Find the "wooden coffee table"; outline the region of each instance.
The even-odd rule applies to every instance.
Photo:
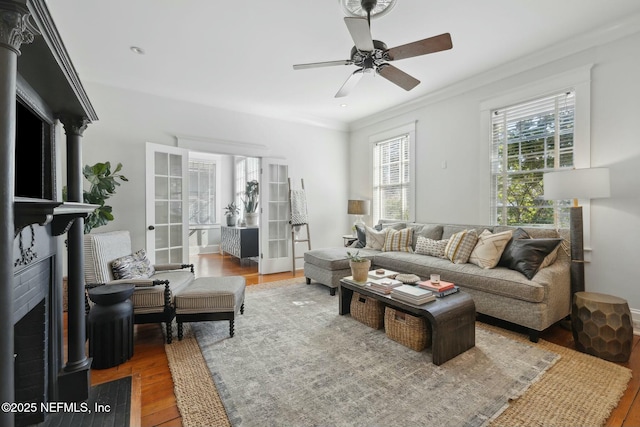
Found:
[[[432,362],[436,365],[440,365],[475,346],[475,305],[471,296],[461,291],[436,300],[420,306],[415,306],[372,291],[365,287],[353,284],[342,280],[339,286],[339,315],[349,314],[353,291],[377,299],[386,305],[427,319],[431,325],[432,339]]]

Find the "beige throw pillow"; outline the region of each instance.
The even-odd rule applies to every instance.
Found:
[[[443,240],[436,240],[432,239],[422,236],[418,236],[417,240],[415,253],[420,254],[442,258],[445,258],[445,249],[449,239]]]
[[[366,244],[365,248],[380,250],[384,247],[385,242],[387,233],[389,229],[386,228],[380,231],[378,231],[370,227],[366,226],[365,225]]]
[[[488,230],[484,230],[479,236],[475,247],[471,253],[468,262],[474,264],[486,269],[494,268],[498,263],[506,246],[509,242],[513,233],[511,230],[494,234]]]
[[[469,230],[464,230],[454,234],[450,237],[447,245],[445,249],[445,256],[455,264],[463,264],[468,262],[470,255],[476,244],[478,239],[477,232],[473,229]]]
[[[412,244],[413,230],[414,229],[408,228],[400,230],[389,230],[386,235],[385,242],[382,251],[388,251],[413,252]]]

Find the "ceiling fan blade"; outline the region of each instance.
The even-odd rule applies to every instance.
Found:
[[[412,89],[421,82],[403,71],[389,64],[382,64],[377,70],[380,75],[388,80],[393,83],[408,91]]]
[[[440,35],[414,42],[392,48],[387,51],[389,60],[398,60],[446,50],[453,48],[450,33],[445,33]]]
[[[345,17],[344,19],[356,47],[360,51],[365,51],[370,52],[374,50],[374,45],[370,30],[369,24],[367,18],[351,17]]]
[[[336,98],[343,97],[347,96],[356,85],[361,79],[364,74],[364,69],[360,68],[351,74],[336,94],[335,96]]]
[[[327,67],[332,66],[345,65],[349,65],[353,64],[353,60],[338,60],[336,61],[331,61],[312,63],[301,64],[297,64],[293,65],[293,69],[295,70],[313,68]]]

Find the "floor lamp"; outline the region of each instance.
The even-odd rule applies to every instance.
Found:
[[[573,199],[573,205],[570,209],[571,268],[571,299],[576,292],[585,291],[584,268],[583,216],[582,207],[578,205],[578,199],[609,198],[610,191],[609,168],[588,168],[586,169],[575,169],[545,173],[543,177],[544,199],[551,200],[562,200]]]

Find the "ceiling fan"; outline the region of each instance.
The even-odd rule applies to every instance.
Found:
[[[393,83],[408,91],[418,85],[420,81],[387,62],[448,50],[452,48],[451,35],[447,33],[388,49],[384,42],[372,39],[370,30],[371,12],[376,6],[378,0],[361,0],[361,7],[366,13],[366,17],[345,17],[344,19],[355,45],[352,49],[350,59],[344,60],[322,62],[293,65],[294,70],[342,65],[355,65],[359,68],[351,74],[336,94],[336,98],[348,95],[365,73],[376,73]]]

